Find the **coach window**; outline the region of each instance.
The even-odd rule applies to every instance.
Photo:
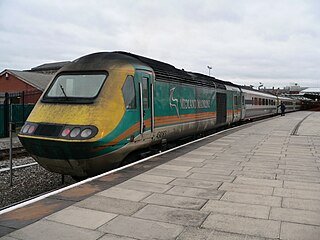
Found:
[[[149,107],[149,100],[148,102],[149,96],[149,92],[148,87],[149,83],[149,79],[145,77],[143,77],[142,80],[142,86],[143,90],[142,88],[143,96],[143,107],[144,109],[148,109]]]
[[[122,91],[126,108],[127,109],[135,109],[136,107],[136,101],[135,88],[134,83],[133,76],[127,76],[126,80],[123,86]]]
[[[238,105],[238,100],[237,96],[234,96],[234,105],[238,106],[236,105]]]

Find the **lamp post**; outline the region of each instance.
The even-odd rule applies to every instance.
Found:
[[[209,77],[210,75],[210,70],[213,68],[211,66],[207,66],[209,73]]]

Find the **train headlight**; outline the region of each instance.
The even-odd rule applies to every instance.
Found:
[[[77,127],[75,128],[71,131],[70,136],[72,138],[76,138],[79,134],[81,130],[81,129]]]
[[[98,133],[98,129],[94,126],[90,126],[70,125],[65,125],[63,129],[60,134],[60,138],[76,140],[81,140],[88,139],[93,137]]]
[[[35,130],[37,128],[33,125],[29,127],[31,128],[28,129],[28,134],[32,134]]]
[[[82,138],[86,138],[90,136],[92,134],[92,130],[88,128],[87,128],[83,130],[82,129],[81,136]]]
[[[40,123],[26,122],[20,130],[20,134],[24,135],[37,136],[49,138],[59,139],[74,140],[84,140],[92,138],[98,134],[98,128],[92,125],[67,125],[47,123]]]
[[[21,132],[25,134],[27,133],[30,127],[30,126],[31,125],[27,124],[22,128]]]
[[[34,135],[35,132],[38,126],[38,124],[34,123],[26,122],[22,128],[21,127],[20,134],[30,135]]]
[[[65,128],[61,134],[62,137],[65,137],[69,135],[71,131],[70,128]]]

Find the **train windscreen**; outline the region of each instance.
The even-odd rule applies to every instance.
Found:
[[[54,99],[60,101],[66,102],[71,101],[75,101],[78,99],[82,100],[87,99],[92,99],[96,97],[99,93],[107,77],[107,73],[97,73],[93,74],[89,73],[90,74],[62,74],[57,77],[51,85],[44,96],[43,100],[52,100]]]

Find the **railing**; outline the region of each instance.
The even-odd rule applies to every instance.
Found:
[[[23,92],[7,93],[4,94],[4,99],[3,104],[0,104],[0,138],[9,137],[9,121],[14,122],[16,127],[20,127],[22,126],[32,110],[35,104],[26,104],[24,103],[29,102],[28,99],[33,98],[35,103],[38,98],[42,92],[38,90],[32,91]]]

